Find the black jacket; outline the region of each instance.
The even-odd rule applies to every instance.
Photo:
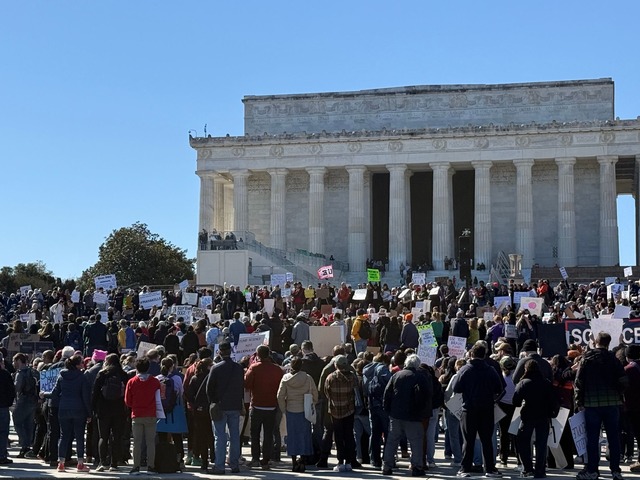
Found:
[[[536,377],[522,379],[516,386],[513,398],[513,404],[516,408],[522,406],[521,414],[521,418],[523,422],[535,423],[539,421],[547,420],[555,416],[553,410],[558,408],[558,398],[554,388],[550,381],[539,375],[534,376]]]
[[[222,411],[242,411],[244,404],[244,368],[229,357],[226,357],[220,362],[214,365],[211,369],[207,378],[206,391],[210,403],[219,403]]]
[[[482,359],[477,359],[473,358],[468,364],[461,368],[457,375],[456,381],[453,388],[454,393],[462,393],[463,407],[466,411],[490,408],[494,405],[495,400],[503,393],[503,388],[501,380],[495,370],[486,362]]]
[[[12,406],[14,401],[16,397],[16,394],[13,380],[10,373],[6,370],[4,368],[0,368],[0,408],[7,408]]]
[[[394,374],[385,389],[384,395],[383,406],[389,416],[399,420],[414,421],[420,421],[431,416],[431,404],[433,392],[433,387],[428,373],[410,368],[406,368]]]

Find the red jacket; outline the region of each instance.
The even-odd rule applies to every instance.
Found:
[[[282,369],[277,365],[267,359],[266,361],[257,361],[250,366],[245,375],[245,388],[251,391],[251,405],[257,407],[274,408],[278,406],[277,397],[277,392],[284,373]]]
[[[156,417],[156,396],[155,392],[160,389],[160,383],[154,376],[149,376],[147,380],[143,380],[137,375],[128,381],[125,391],[125,403],[131,410],[131,418]]]

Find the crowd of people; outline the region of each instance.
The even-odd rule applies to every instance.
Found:
[[[567,345],[567,351],[547,359],[540,354],[537,331],[544,319],[517,305],[494,305],[494,298],[525,291],[544,299],[545,322],[560,323],[570,319],[592,320],[622,305],[630,307],[630,318],[639,317],[638,283],[607,288],[602,282],[580,285],[563,282],[552,288],[546,279],[530,285],[480,284],[476,287],[457,288],[453,278],[443,283],[390,287],[384,284],[302,286],[299,282],[274,287],[226,286],[189,292],[208,299],[205,318],[177,317],[174,307],[183,303],[182,291],[164,291],[162,305],[142,309],[140,296],[149,289],[89,289],[79,296],[59,290],[3,293],[0,298],[0,465],[10,465],[21,458],[38,458],[59,471],[120,470],[126,464],[131,472],[175,472],[191,466],[213,474],[240,472],[242,444],[251,444],[247,467],[265,470],[282,466],[285,451],[293,471],[304,472],[308,466],[345,473],[369,464],[389,476],[398,468],[398,458],[408,459],[413,477],[436,468],[435,443],[442,435],[445,457],[462,478],[478,475],[497,478],[510,462],[520,467],[522,477],[544,478],[548,467],[571,469],[583,462],[577,480],[595,480],[599,476],[601,429],[607,435],[609,468],[615,480],[622,480],[621,462],[629,463],[631,472],[640,471],[640,345],[617,344],[607,332],[595,332],[589,345]],[[547,445],[551,422],[564,407],[571,416],[584,412],[587,452],[579,456],[567,421],[556,449],[550,455]],[[326,356],[316,354],[309,327],[341,328],[341,339]],[[10,352],[12,334],[29,333],[52,347],[40,352]],[[235,349],[243,334],[269,333],[252,354],[238,358]],[[421,355],[422,327],[432,330],[437,354],[430,360]],[[9,458],[7,447],[11,415],[20,447],[17,458]],[[464,338],[465,353],[449,354],[449,337]],[[416,303],[429,300],[429,308],[416,313]],[[517,411],[520,419],[517,431],[511,430]],[[22,321],[24,313],[34,313],[29,322]],[[96,305],[93,298],[105,299],[108,304]]]

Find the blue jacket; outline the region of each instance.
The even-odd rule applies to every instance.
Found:
[[[88,418],[91,412],[90,395],[90,387],[89,382],[81,370],[73,369],[63,369],[60,373],[55,386],[50,396],[58,400],[59,418]]]
[[[246,328],[244,324],[239,320],[234,320],[229,326],[229,334],[233,337],[233,341],[234,345],[238,344],[240,334],[246,333]]]

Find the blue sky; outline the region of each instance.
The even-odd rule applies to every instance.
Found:
[[[631,0],[612,3],[597,1],[482,2],[382,1],[228,1],[13,1],[0,2],[0,159],[3,199],[0,239],[0,266],[42,260],[57,277],[75,277],[97,260],[98,248],[111,231],[141,220],[151,229],[195,257],[197,240],[199,184],[195,171],[195,152],[187,145],[190,128],[202,135],[205,123],[210,135],[243,134],[243,95],[335,91],[423,84],[524,82],[612,77],[616,83],[616,115],[624,119],[640,116],[640,74],[637,31],[640,3]],[[620,209],[621,264],[635,264],[633,203],[627,200]]]

